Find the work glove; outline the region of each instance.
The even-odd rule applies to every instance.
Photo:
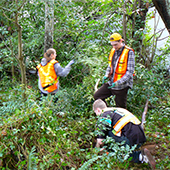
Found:
[[[102,82],[103,85],[105,82],[108,78],[109,77],[104,76]]]
[[[70,61],[68,65],[69,66],[70,66],[75,63],[75,60],[74,59]]]
[[[115,87],[115,83],[111,83],[113,84],[107,88],[110,89],[114,87]]]

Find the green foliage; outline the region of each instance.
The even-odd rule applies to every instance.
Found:
[[[43,99],[42,102],[35,101],[36,95],[28,88],[27,94],[28,96],[27,101],[23,103],[22,101],[15,103],[13,101],[19,101],[19,95],[10,95],[9,93],[10,100],[14,103],[12,104],[7,106],[5,102],[1,103],[3,106],[3,108],[9,108],[3,111],[6,113],[1,115],[1,127],[0,131],[5,131],[6,133],[3,137],[3,143],[6,145],[2,145],[0,150],[1,156],[4,161],[12,158],[15,163],[15,168],[22,169],[26,167],[29,169],[38,167],[43,169],[47,169],[53,166],[57,167],[72,166],[77,166],[76,163],[81,157],[79,149],[82,147],[90,147],[92,140],[92,132],[90,135],[88,131],[93,131],[93,126],[94,118],[87,114],[85,106],[79,106],[84,108],[86,114],[81,115],[74,109],[74,101],[72,108],[68,107],[72,105],[66,105],[67,95],[64,99],[61,95],[56,107],[52,101],[53,96],[49,96]],[[6,167],[12,166],[10,163]],[[22,91],[17,91],[18,94]],[[75,153],[77,156],[73,156]],[[20,160],[14,158],[16,157]]]
[[[100,155],[99,156],[96,154],[101,154],[100,153],[99,149],[96,148],[95,154],[91,156],[93,157],[90,159],[81,166],[82,167],[78,169],[80,170],[91,169],[113,169],[115,168],[120,169],[125,168],[126,170],[129,166],[129,161],[131,160],[130,156],[130,152],[131,154],[133,150],[134,151],[136,146],[135,146],[131,148],[128,145],[124,146],[123,147],[124,142],[120,143],[116,143],[111,137],[107,137],[104,141],[106,145],[109,144],[110,144],[109,150],[111,150],[108,154],[105,149],[105,151]]]
[[[22,29],[23,54],[26,65],[26,68],[34,68],[34,70],[37,63],[37,59],[42,56],[43,51],[42,46],[43,48],[44,30],[44,9],[43,2],[39,1],[33,3],[33,2],[28,3],[28,1],[26,1],[24,7],[20,9],[19,18],[19,24],[21,25]],[[16,11],[17,13],[19,6],[24,2],[22,1],[13,1],[9,3],[8,1],[1,1],[0,6],[2,8],[1,12],[1,16],[6,16],[2,18],[2,21],[0,27],[0,32],[2,33],[0,46],[3,48],[0,53],[0,63],[2,66],[0,71],[4,73],[5,72],[6,72],[10,73],[11,71],[12,63],[15,68],[16,73],[19,69],[19,65],[17,57],[18,55],[18,45],[17,43],[18,39],[17,28],[15,24],[15,19]]]
[[[36,163],[36,160],[38,160],[37,157],[34,156],[35,148],[35,146],[33,146],[33,149],[32,147],[28,157],[28,170],[36,170],[37,169],[37,165],[38,161]]]
[[[89,169],[89,168],[91,165],[92,164],[98,159],[102,157],[103,156],[98,156],[96,157],[95,157],[89,160],[82,165],[80,169],[79,167],[79,170],[84,170]]]
[[[130,168],[135,169],[149,169],[141,165],[133,165],[129,164],[129,155],[134,148],[126,148],[116,143],[109,138],[105,141],[112,143],[111,148],[114,152],[105,153],[100,153],[99,150],[93,148],[95,143],[95,135],[94,131],[96,122],[96,117],[92,110],[94,87],[98,79],[100,79],[98,87],[102,85],[101,81],[106,69],[108,62],[108,57],[111,47],[108,41],[109,35],[114,31],[123,32],[122,27],[122,11],[123,1],[91,1],[64,0],[66,1],[55,0],[54,43],[54,47],[57,52],[57,59],[63,67],[73,58],[76,60],[69,75],[64,78],[60,78],[60,91],[54,96],[43,97],[41,101],[37,85],[36,76],[27,76],[27,82],[30,87],[26,89],[27,100],[23,102],[21,97],[22,89],[20,85],[17,81],[12,82],[10,74],[11,70],[11,64],[14,64],[15,72],[18,68],[17,51],[17,37],[16,28],[13,22],[4,17],[3,12],[10,18],[14,20],[16,10],[15,1],[6,1],[2,0],[0,4],[4,8],[0,12],[3,23],[0,27],[2,35],[0,45],[0,71],[1,75],[0,88],[0,137],[1,141],[0,150],[0,158],[3,162],[2,169],[64,169],[68,168],[73,169],[126,169]],[[169,44],[167,43],[161,55],[157,55],[149,70],[144,66],[141,61],[136,63],[134,82],[134,87],[129,91],[128,98],[128,109],[140,118],[142,112],[147,98],[149,101],[149,108],[146,116],[145,131],[149,142],[155,142],[159,144],[157,164],[157,169],[169,169],[168,160],[169,150],[168,152],[169,130],[169,117],[170,112],[169,107],[170,103],[169,92],[169,80],[167,76],[165,60],[169,53]],[[26,68],[35,68],[40,59],[43,55],[44,31],[44,2],[40,0],[35,2],[29,1],[22,9],[20,15],[20,23],[22,27],[23,38],[23,52],[25,59]],[[132,30],[130,24],[127,28],[128,36],[128,44],[132,43],[131,34]],[[133,6],[129,0],[128,4],[127,15],[131,14]],[[115,106],[114,97],[108,99],[109,106]],[[56,97],[58,98],[57,104],[53,102]],[[146,38],[151,37],[147,33]],[[159,159],[158,155],[164,156]],[[150,43],[145,42],[148,47]],[[158,134],[155,139],[154,134]],[[10,11],[6,12],[7,7]],[[12,30],[8,29],[10,26]]]
[[[167,95],[168,97],[169,81],[169,80],[164,77],[165,75],[164,66],[159,64],[160,65],[154,65],[150,71],[141,64],[136,64],[135,70],[136,72],[136,77],[134,83],[134,89],[129,91],[129,96],[128,100],[130,104],[129,106],[129,110],[130,110],[134,113],[138,114],[138,111],[140,114],[140,107],[145,105],[147,99],[148,99],[151,106],[151,107],[155,107],[159,104],[161,100],[166,98]],[[135,105],[132,104],[135,103]]]

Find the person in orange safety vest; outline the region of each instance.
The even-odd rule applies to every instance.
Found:
[[[61,67],[59,63],[56,59],[57,53],[56,55],[56,50],[52,48],[49,48],[44,54],[44,58],[42,58],[41,62],[37,67],[39,79],[38,84],[40,90],[42,95],[46,96],[48,94],[55,94],[59,89],[59,82],[58,78],[59,76],[66,77],[69,73],[71,69],[71,66],[74,62],[74,60],[71,60],[67,66],[65,68]]]
[[[103,85],[96,91],[94,95],[94,99],[100,99],[104,100],[112,95],[116,97],[115,98],[116,107],[119,107],[126,108],[127,104],[127,95],[129,88],[133,88],[133,76],[135,64],[135,57],[134,50],[131,48],[125,45],[123,42],[122,36],[118,33],[115,33],[110,36],[110,41],[113,48],[112,48],[109,56],[108,65],[105,75],[103,78]]]
[[[102,141],[108,137],[106,136],[113,138],[115,142],[122,143],[122,141],[125,141],[124,146],[128,145],[131,147],[137,144],[137,148],[141,147],[146,141],[146,138],[143,129],[142,129],[140,120],[137,117],[127,110],[123,108],[117,107],[107,107],[105,102],[101,99],[97,99],[93,104],[93,110],[99,118],[97,122],[96,128],[97,132],[97,138],[96,147],[101,148],[101,151],[105,150],[104,148],[106,148],[107,153],[108,152],[113,152],[115,151],[111,149],[110,144],[103,144],[105,143]],[[149,164],[154,170],[156,164],[154,159],[150,153],[151,152],[147,149],[145,148],[139,151],[133,151],[130,155],[131,158],[132,156],[132,161],[136,163],[149,163]],[[105,145],[105,147],[103,147],[103,145]]]

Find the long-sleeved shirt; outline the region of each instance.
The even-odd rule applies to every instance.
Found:
[[[54,66],[55,71],[57,75],[57,76],[66,77],[69,73],[71,69],[71,67],[69,63],[65,68],[61,67],[59,63],[55,63]],[[49,92],[44,90],[41,85],[40,78],[39,76],[38,82],[38,86],[41,92],[46,93],[44,94],[48,94]],[[42,58],[41,63],[42,66],[44,66],[48,63],[47,62],[46,58]],[[58,79],[57,89],[54,91],[50,93],[55,94],[59,89],[59,81]]]
[[[130,49],[128,57],[127,70],[125,74],[122,78],[115,82],[116,86],[111,89],[118,90],[120,90],[125,88],[128,87],[132,88],[133,86],[133,76],[135,64],[135,55],[133,51],[131,50]],[[115,72],[119,59],[120,56],[124,48],[124,44],[119,50],[115,51],[115,53],[113,57],[112,64],[113,68],[113,72],[111,80],[108,81],[108,84],[111,85],[112,85],[114,77]],[[108,64],[108,67],[107,67],[105,76],[108,76],[111,70],[111,68]]]

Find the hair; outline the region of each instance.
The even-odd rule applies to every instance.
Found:
[[[51,54],[53,54],[57,51],[55,49],[51,48],[49,48],[44,54],[44,59],[45,57],[47,61],[48,61],[52,60],[50,58]]]
[[[93,108],[94,112],[97,108],[103,109],[102,110],[106,108],[107,107],[106,104],[103,100],[99,99],[97,99],[93,104]]]

